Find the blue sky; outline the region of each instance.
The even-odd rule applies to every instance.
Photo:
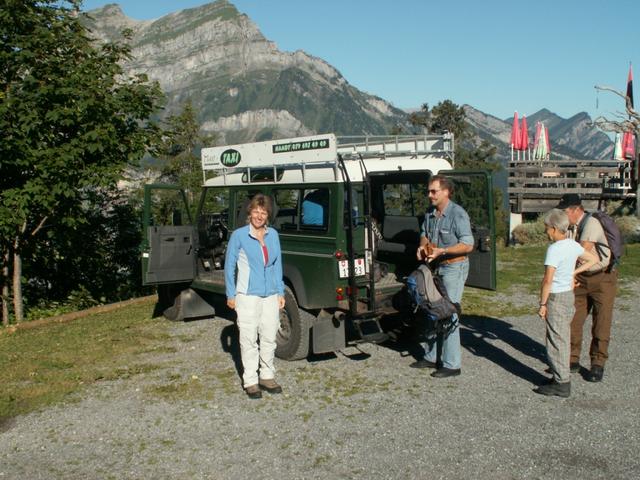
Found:
[[[586,110],[592,117],[603,115],[610,117],[624,108],[622,99],[608,92],[597,92],[594,85],[604,85],[625,91],[629,62],[634,65],[636,102],[640,102],[640,0],[539,0],[535,1],[469,0],[448,1],[410,0],[230,0],[239,10],[251,18],[267,39],[275,42],[281,51],[301,49],[330,63],[355,87],[383,98],[400,108],[415,108],[426,102],[432,106],[447,98],[459,104],[466,103],[500,118],[512,117],[514,110],[527,116],[545,107],[565,118]],[[118,2],[126,15],[137,20],[158,18],[169,13],[210,3],[202,0],[123,0],[119,1],[84,0],[86,10]]]

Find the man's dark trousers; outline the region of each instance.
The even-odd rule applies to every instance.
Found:
[[[591,366],[604,366],[607,359],[613,312],[613,307],[617,289],[617,269],[610,272],[603,271],[593,274],[584,274],[578,275],[577,279],[580,284],[575,290],[575,304],[576,310],[571,326],[571,352],[570,363],[579,363],[581,349],[584,324],[588,314],[592,313],[592,326],[591,331],[592,337],[590,349]]]

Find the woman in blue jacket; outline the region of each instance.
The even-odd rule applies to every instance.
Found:
[[[277,231],[267,226],[272,210],[271,198],[262,194],[256,194],[247,207],[247,225],[236,229],[232,234],[227,247],[225,263],[225,277],[227,305],[236,311],[243,371],[243,386],[249,398],[262,398],[261,389],[272,393],[282,393],[282,388],[275,380],[274,360],[276,345],[276,335],[280,326],[279,311],[285,305],[280,244]]]

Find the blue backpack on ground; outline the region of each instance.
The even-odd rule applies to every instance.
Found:
[[[449,331],[454,325],[452,317],[455,313],[460,313],[459,305],[452,302],[449,298],[443,283],[440,277],[434,276],[428,266],[423,264],[421,265],[407,277],[406,282],[407,288],[414,314],[419,318],[435,322],[437,330],[445,332]]]

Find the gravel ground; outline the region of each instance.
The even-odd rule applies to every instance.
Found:
[[[20,417],[0,428],[0,479],[170,479],[447,478],[491,478],[636,479],[640,473],[640,377],[636,372],[640,340],[640,318],[635,297],[617,300],[611,355],[602,384],[587,383],[580,374],[573,374],[571,398],[544,397],[531,392],[545,370],[542,322],[535,315],[509,318],[465,317],[463,332],[463,376],[451,379],[431,379],[428,371],[411,369],[410,344],[400,340],[383,346],[364,344],[339,353],[296,362],[278,361],[278,377],[286,393],[249,401],[239,386],[236,327],[224,318],[169,325],[170,338],[162,348],[141,355],[137,364],[127,366],[133,374],[96,384],[62,405]],[[640,291],[640,282],[634,282],[635,291]]]

